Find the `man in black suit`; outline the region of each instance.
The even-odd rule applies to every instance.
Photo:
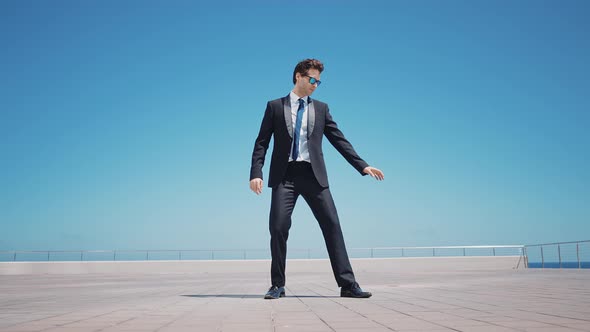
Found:
[[[286,245],[291,224],[291,217],[297,198],[301,195],[309,205],[321,228],[328,251],[333,272],[343,297],[368,298],[372,294],[362,290],[356,281],[347,253],[335,205],[330,192],[322,148],[322,140],[324,135],[343,157],[362,175],[370,175],[379,180],[384,180],[384,173],[376,168],[370,166],[359,156],[333,120],[327,104],[309,97],[321,83],[320,75],[324,68],[322,63],[315,59],[306,59],[296,65],[293,75],[294,88],[288,96],[268,102],[257,139],[254,146],[250,174],[250,189],[259,195],[263,190],[262,170],[270,139],[274,134],[274,143],[268,184],[272,189],[272,194],[269,227],[271,238],[271,286],[264,298],[269,299],[276,299],[285,295],[284,287],[285,283]]]

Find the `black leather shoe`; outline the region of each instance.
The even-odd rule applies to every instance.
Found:
[[[372,293],[368,292],[364,292],[360,287],[358,283],[354,282],[353,284],[347,287],[342,287],[341,292],[341,297],[362,298],[368,298],[372,296]]]
[[[284,287],[271,286],[264,298],[265,299],[277,299],[280,297],[284,297],[285,295],[285,291]]]

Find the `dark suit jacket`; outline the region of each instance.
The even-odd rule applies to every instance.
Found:
[[[262,171],[266,153],[272,135],[274,134],[274,145],[271,162],[268,186],[273,187],[280,183],[284,178],[287,168],[292,145],[293,129],[289,94],[285,97],[273,100],[268,102],[257,139],[254,146],[250,174],[250,179],[263,178]],[[324,134],[330,142],[353,167],[363,175],[363,169],[369,165],[355,152],[353,147],[338,128],[336,123],[332,118],[329,111],[328,104],[309,98],[308,117],[308,146],[311,164],[315,177],[322,187],[329,187],[322,147],[322,141]]]

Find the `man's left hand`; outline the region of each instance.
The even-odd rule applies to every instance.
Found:
[[[380,170],[376,168],[369,166],[368,166],[363,169],[363,173],[367,174],[380,181],[383,180],[384,180],[384,173]]]

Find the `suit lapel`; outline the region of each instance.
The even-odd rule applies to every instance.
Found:
[[[286,125],[288,132],[291,137],[293,137],[293,128],[291,111],[291,107],[290,98],[288,94],[287,97],[285,97],[283,101],[284,115]]]
[[[311,98],[308,97],[308,123],[307,138],[309,139],[314,129],[315,121],[315,110],[314,103]]]
[[[290,137],[293,137],[293,128],[291,108],[290,95],[286,96],[283,101],[283,107],[285,122]],[[314,129],[315,121],[315,117],[316,113],[313,100],[308,96],[308,124],[307,137],[309,140]]]

